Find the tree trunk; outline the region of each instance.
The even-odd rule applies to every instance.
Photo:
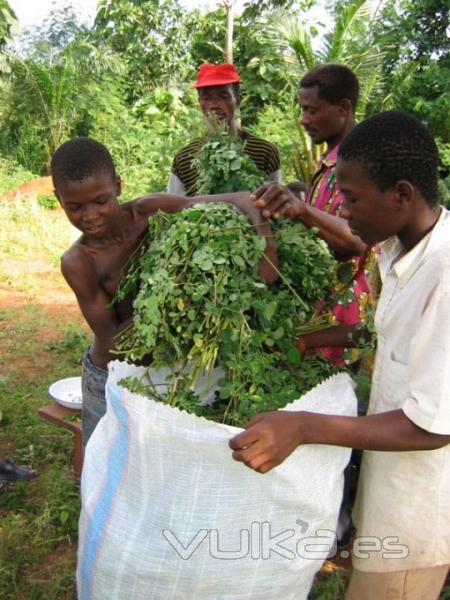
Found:
[[[226,43],[225,53],[226,63],[233,63],[233,46],[232,48],[233,40],[233,28],[234,24],[233,19],[233,4],[232,0],[223,0],[227,15]]]

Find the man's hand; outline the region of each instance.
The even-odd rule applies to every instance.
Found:
[[[260,473],[265,473],[282,463],[298,446],[302,441],[300,425],[300,418],[301,413],[284,411],[280,410],[261,414],[254,417],[248,424],[245,430],[230,440],[229,445],[233,451],[232,455],[235,460],[244,462],[249,467]]]
[[[262,217],[279,219],[283,215],[293,219],[301,219],[306,210],[305,200],[298,197],[286,187],[276,182],[268,182],[253,192],[250,197],[256,207],[262,211]]]
[[[265,473],[282,463],[298,446],[308,444],[320,444],[376,451],[404,451],[435,450],[450,444],[450,435],[432,433],[421,428],[411,421],[401,409],[359,417],[340,416],[300,411],[275,411],[257,415],[247,426],[245,430],[230,440],[229,445],[233,450],[233,459],[243,462],[249,467],[260,473]]]

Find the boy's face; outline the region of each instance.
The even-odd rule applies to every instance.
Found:
[[[338,158],[336,169],[336,177],[337,183],[344,197],[339,214],[346,219],[353,234],[359,236],[366,244],[371,245],[381,242],[394,235],[398,235],[406,225],[407,219],[407,208],[395,187],[382,192],[377,185],[365,172],[358,161],[345,161]]]
[[[85,235],[95,238],[102,238],[114,229],[120,214],[120,210],[117,198],[121,190],[121,183],[120,178],[112,179],[111,174],[106,172],[92,175],[81,181],[67,181],[58,184],[58,188],[55,193],[70,222]]]

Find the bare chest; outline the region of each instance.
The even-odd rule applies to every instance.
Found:
[[[140,245],[145,235],[145,231],[130,238],[125,239],[122,243],[110,246],[106,251],[99,251],[96,253],[95,260],[96,273],[99,283],[109,296],[113,299],[117,292],[121,278],[128,270],[132,261],[133,256]]]

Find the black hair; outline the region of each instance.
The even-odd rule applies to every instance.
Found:
[[[355,111],[359,95],[359,83],[358,79],[351,69],[343,65],[330,63],[317,66],[306,74],[300,81],[300,88],[307,88],[318,87],[318,97],[333,105],[338,104],[344,99],[348,99],[350,101],[353,111]]]
[[[113,181],[116,179],[116,170],[110,153],[104,145],[93,139],[85,137],[81,137],[72,139],[62,144],[55,152],[51,160],[51,174],[55,188],[61,183],[69,181],[82,181],[90,176],[102,173],[110,174]]]
[[[417,188],[429,206],[435,206],[438,202],[438,151],[434,140],[427,128],[417,119],[411,115],[402,111],[388,111],[369,118],[352,129],[342,142],[338,151],[338,157],[346,161],[355,161],[360,162],[365,173],[376,183],[380,190],[384,191],[393,186],[400,180],[406,180]]]

